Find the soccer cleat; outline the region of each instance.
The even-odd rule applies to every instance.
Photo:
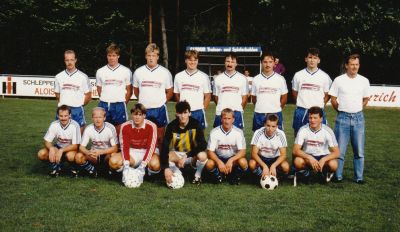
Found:
[[[201,178],[202,177],[196,177],[192,180],[192,184],[200,185],[202,181]]]
[[[59,174],[59,170],[53,169],[55,170],[51,170],[48,175],[51,177],[58,177],[60,173]]]
[[[356,180],[355,183],[357,184],[364,185],[366,182],[363,180]]]
[[[88,176],[91,178],[97,178],[98,174],[97,171],[93,170],[89,171],[88,172]]]
[[[328,183],[332,180],[332,179],[334,175],[335,174],[331,172],[327,172],[326,175],[326,180],[325,178],[327,184]]]
[[[223,179],[221,175],[217,175],[216,177],[215,175],[215,180],[214,180],[216,184],[221,184],[223,181]]]
[[[240,177],[235,177],[231,178],[231,179],[229,183],[232,185],[240,185]]]
[[[71,174],[71,178],[78,178],[79,176],[79,172],[77,170],[73,169],[71,169],[70,174]]]

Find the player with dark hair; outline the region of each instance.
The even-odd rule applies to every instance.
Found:
[[[301,127],[295,139],[295,142],[293,148],[294,161],[293,162],[297,171],[295,175],[295,184],[298,175],[302,173],[304,177],[309,177],[309,172],[310,168],[313,172],[322,173],[325,178],[326,182],[329,182],[337,168],[338,164],[337,158],[339,157],[339,150],[336,138],[331,128],[322,123],[323,117],[323,112],[322,108],[316,106],[309,108],[308,113],[309,123]]]
[[[368,92],[370,84],[368,79],[358,73],[360,66],[360,58],[359,54],[352,54],[347,57],[345,65],[346,73],[336,78],[333,83],[329,92],[332,98],[332,105],[338,112],[335,125],[335,134],[339,144],[340,152],[339,165],[336,174],[336,179],[339,183],[343,178],[343,171],[345,156],[349,140],[350,139],[354,155],[353,163],[354,169],[354,182],[361,184],[365,182],[363,177],[364,165],[365,128],[365,121],[363,111],[369,100],[369,94]]]
[[[228,108],[226,108],[221,111],[221,120],[222,124],[218,127],[214,128],[210,133],[207,150],[209,159],[206,165],[207,170],[213,174],[217,183],[222,183],[223,179],[221,174],[229,177],[230,184],[239,184],[242,176],[248,167],[248,163],[245,157],[246,149],[246,144],[244,135],[242,130],[233,125],[235,118],[234,111]]]
[[[186,165],[190,165],[197,168],[192,183],[196,184],[200,184],[202,171],[208,159],[205,151],[207,146],[204,136],[203,129],[197,120],[191,117],[191,109],[189,103],[185,101],[177,103],[175,107],[176,111],[176,119],[169,123],[166,130],[161,153],[161,165],[164,170],[166,182],[171,184],[172,180],[172,175],[175,173],[182,173],[179,169],[184,167]]]
[[[120,48],[115,44],[113,43],[107,47],[106,51],[108,64],[97,70],[96,75],[96,83],[100,101],[98,106],[104,108],[106,112],[106,121],[114,125],[119,134],[121,124],[128,120],[127,110],[126,106],[131,98],[132,92],[131,81],[132,83],[132,73],[130,69],[119,63],[120,53]]]
[[[205,110],[207,110],[211,97],[211,89],[210,80],[207,74],[197,69],[199,57],[199,53],[195,50],[185,51],[185,57],[186,69],[176,74],[174,81],[174,89],[175,97],[177,102],[186,100],[190,104],[191,108],[191,117],[192,117],[199,121],[199,122],[204,130],[207,126],[207,123],[205,114]]]
[[[252,148],[251,149],[251,158],[249,162],[249,167],[251,171],[255,174],[260,177],[264,177],[268,175],[277,176],[278,173],[277,170],[281,170],[281,174],[288,174],[290,168],[289,164],[287,160],[287,142],[285,134],[282,130],[278,129],[278,123],[279,117],[275,114],[270,114],[266,119],[264,126],[256,131],[254,133],[253,137],[251,141]]]
[[[283,116],[282,111],[287,102],[287,95],[288,91],[285,79],[280,74],[273,72],[274,62],[274,57],[272,53],[265,52],[262,55],[260,60],[262,65],[261,73],[256,76],[253,81],[252,94],[252,100],[255,105],[254,113],[253,118],[253,132],[264,126],[264,122],[266,121],[267,115],[271,114],[275,114],[279,116],[278,125],[279,129],[283,131]]]
[[[76,178],[77,174],[77,171],[74,166],[75,156],[77,152],[81,139],[80,127],[78,123],[71,119],[71,110],[67,105],[62,105],[57,108],[57,112],[58,120],[52,122],[46,133],[44,137],[44,144],[45,148],[39,150],[38,155],[39,160],[45,161],[49,161],[50,165],[50,169],[49,175],[53,177],[59,176],[62,166],[62,162],[67,161],[71,163],[71,175]],[[53,140],[57,140],[55,144],[53,144]]]
[[[121,148],[121,155],[112,156],[109,161],[109,165],[112,170],[122,171],[126,170],[131,166],[139,170],[143,177],[145,174],[145,168],[147,167],[149,175],[159,173],[160,167],[159,151],[156,147],[157,141],[157,128],[155,124],[149,120],[145,119],[147,111],[143,104],[137,102],[131,110],[131,115],[132,119],[126,122],[121,125],[121,131],[119,136],[119,140]]]
[[[76,121],[80,125],[82,134],[86,122],[85,119],[85,115],[83,106],[89,103],[91,99],[91,85],[89,79],[87,75],[76,68],[76,64],[77,60],[75,52],[72,50],[66,50],[64,53],[64,60],[66,67],[66,69],[55,76],[54,89],[55,95],[58,102],[58,106],[65,105],[69,106],[71,110],[71,115],[72,119]]]
[[[304,125],[308,123],[308,109],[313,106],[317,106],[323,109],[326,103],[329,99],[328,92],[332,81],[328,74],[321,70],[318,66],[320,62],[320,53],[319,49],[315,48],[309,48],[306,53],[305,60],[307,66],[306,68],[295,73],[292,82],[292,93],[293,97],[296,102],[296,109],[294,113],[293,126],[295,137],[299,129]],[[322,123],[327,124],[325,112],[324,111],[323,119]]]
[[[240,73],[236,71],[237,63],[237,54],[233,53],[228,53],[225,57],[225,71],[222,73],[215,79],[213,95],[214,95],[214,100],[216,104],[216,114],[213,127],[217,127],[221,125],[221,111],[226,108],[232,109],[234,113],[234,125],[242,130],[244,126],[243,112],[247,102],[248,86],[247,81],[245,76]]]

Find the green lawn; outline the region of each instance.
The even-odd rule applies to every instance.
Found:
[[[240,186],[232,186],[228,184],[216,185],[205,183],[198,187],[187,183],[184,188],[177,190],[170,190],[161,182],[150,183],[146,182],[138,189],[127,189],[118,182],[102,178],[95,179],[62,177],[54,179],[47,177],[47,165],[37,161],[36,152],[42,146],[43,136],[54,117],[56,104],[54,100],[0,99],[0,157],[0,231],[172,231],[400,231],[400,150],[395,146],[400,136],[399,121],[400,109],[367,109],[365,113],[367,122],[365,174],[366,185],[357,185],[352,182],[352,154],[347,153],[345,169],[345,179],[342,183],[300,185],[294,189],[289,182],[283,181],[275,191],[262,190],[250,176],[242,182]],[[293,142],[293,134],[291,123],[294,106],[289,104],[284,111],[284,123],[289,145],[289,155]],[[251,125],[253,105],[248,105],[245,116],[245,133],[248,145],[251,138]],[[328,117],[330,125],[334,124],[335,112],[328,107]],[[214,104],[207,114],[209,124],[213,123]],[[97,103],[93,102],[86,109],[87,113]],[[170,111],[174,110],[173,105],[169,105]]]

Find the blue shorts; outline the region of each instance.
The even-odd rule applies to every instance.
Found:
[[[293,123],[292,126],[296,135],[300,128],[308,123],[309,123],[308,114],[308,109],[307,109],[300,107],[296,107],[296,109],[294,113]],[[323,118],[322,123],[327,125],[326,114],[326,113],[323,108]]]
[[[146,118],[156,124],[158,128],[165,127],[168,123],[169,122],[167,109],[166,105],[164,105],[158,108],[153,108],[147,109]]]
[[[260,128],[263,127],[268,116],[272,114],[276,114],[278,117],[278,128],[281,130],[283,130],[283,117],[282,112],[272,113],[260,113],[254,112],[253,117],[253,126],[252,130],[255,131]]]
[[[79,106],[81,107],[70,107],[71,111],[71,119],[72,119],[77,122],[80,126],[81,127],[85,126],[86,122],[85,119],[85,115],[83,106]],[[58,120],[58,115],[56,111],[56,120]]]
[[[328,155],[323,155],[317,156],[311,155],[318,161],[324,157]]]
[[[235,120],[233,124],[237,127],[241,129],[243,129],[244,128],[243,113],[239,111],[234,111]],[[216,115],[215,118],[213,126],[214,128],[220,126],[221,124],[221,115]]]
[[[126,106],[125,102],[108,103],[106,102],[100,101],[98,105],[100,107],[104,108],[106,112],[106,121],[114,125],[119,125],[127,121],[128,117]]]
[[[204,109],[198,109],[200,110],[191,111],[191,116],[198,121],[203,129],[204,129],[208,126],[207,123],[205,114]]]

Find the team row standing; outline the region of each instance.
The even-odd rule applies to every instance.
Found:
[[[147,64],[136,70],[133,76],[133,91],[143,105],[148,109],[147,118],[155,122],[158,128],[158,140],[162,141],[164,129],[168,121],[165,103],[173,96],[172,77],[169,71],[158,64],[159,48],[154,44],[150,44],[145,51]],[[118,132],[121,124],[127,120],[126,104],[129,100],[132,92],[131,87],[132,75],[129,69],[118,63],[119,53],[119,48],[114,45],[107,47],[108,64],[99,70],[96,75],[98,92],[100,96],[100,106],[106,109],[107,120],[116,126]],[[296,73],[293,79],[293,94],[297,101],[297,106],[293,122],[293,126],[296,134],[299,128],[308,122],[307,110],[312,106],[323,107],[328,99],[328,92],[331,81],[328,75],[318,68],[319,61],[319,51],[315,49],[309,49],[305,58],[308,67]],[[273,113],[279,116],[278,126],[283,130],[282,119],[282,110],[287,100],[287,90],[286,83],[283,77],[273,71],[274,55],[265,53],[261,56],[262,72],[254,78],[253,86],[251,91],[253,100],[256,104],[253,122],[253,131],[262,127],[267,115]],[[243,128],[243,113],[247,100],[247,83],[245,78],[236,71],[237,62],[236,55],[232,53],[225,56],[225,72],[219,75],[215,82],[214,93],[217,106],[214,127],[221,125],[221,111],[226,108],[233,109],[235,118],[234,124],[239,128]],[[208,107],[211,96],[211,91],[208,76],[197,69],[198,55],[196,51],[190,51],[185,54],[187,69],[176,75],[174,86],[175,95],[178,101],[187,100],[192,107],[192,114],[201,124],[203,128],[207,127],[204,110]],[[72,50],[65,53],[66,70],[57,75],[55,92],[60,104],[72,106],[72,116],[83,128],[84,122],[83,105],[89,101],[90,87],[87,76],[75,69],[76,58]],[[359,65],[359,57],[347,60],[358,64],[351,66],[353,74],[347,77],[359,80],[364,84],[357,90],[356,96],[361,98],[361,111],[366,102],[366,89],[369,84],[368,80],[357,74]],[[344,103],[355,94],[350,91],[340,91],[344,84],[339,84],[333,93],[332,105],[340,111],[340,101],[333,102],[338,98],[342,98]],[[360,152],[354,157],[363,161],[363,131],[358,130],[360,135],[359,144],[353,144]],[[74,102],[79,102],[84,99],[83,103],[72,105],[62,99],[80,99]],[[82,80],[80,83],[68,84],[69,79]],[[362,170],[360,175],[356,176],[356,181],[362,181]],[[84,78],[67,78],[79,74]],[[346,137],[340,145],[347,145]],[[340,160],[343,164],[344,153],[342,152]],[[339,181],[342,175],[338,173],[337,177]],[[87,87],[79,88],[87,82]],[[326,121],[324,112],[324,121]]]

